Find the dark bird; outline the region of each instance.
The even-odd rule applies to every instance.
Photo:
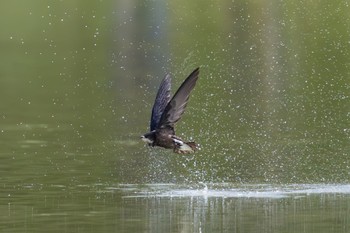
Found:
[[[190,94],[196,83],[199,73],[199,68],[196,68],[181,85],[172,98],[170,100],[171,78],[169,74],[165,76],[161,83],[157,93],[155,101],[153,106],[150,124],[150,132],[145,134],[140,138],[151,147],[157,146],[169,149],[173,149],[175,153],[183,154],[192,153],[198,148],[195,142],[185,142],[180,138],[175,135],[174,127],[176,122],[178,122],[185,110]]]

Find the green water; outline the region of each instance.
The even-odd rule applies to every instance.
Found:
[[[13,1],[0,4],[0,13],[0,232],[349,232],[349,210],[350,192],[348,187],[350,160],[350,104],[349,7],[346,1],[183,1],[172,2],[156,1]],[[194,155],[180,156],[159,148],[147,148],[138,137],[148,131],[150,112],[158,86],[164,74],[171,72],[174,92],[188,74],[197,66],[201,67],[200,78],[193,92],[185,114],[177,126],[177,134],[185,139],[193,139],[202,146]]]

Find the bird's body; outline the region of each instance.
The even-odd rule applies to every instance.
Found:
[[[197,145],[193,142],[185,142],[175,135],[174,125],[181,117],[185,110],[189,97],[190,93],[194,87],[198,78],[199,72],[199,67],[193,71],[183,83],[171,99],[170,100],[171,79],[169,75],[166,75],[160,85],[155,101],[152,112],[150,127],[150,132],[145,134],[140,138],[144,141],[147,142],[149,146],[157,146],[172,150],[176,153],[193,153],[196,149]]]

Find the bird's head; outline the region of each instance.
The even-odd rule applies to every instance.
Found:
[[[154,142],[154,132],[149,132],[151,133],[147,133],[141,136],[141,140],[145,142],[150,146],[152,146]]]

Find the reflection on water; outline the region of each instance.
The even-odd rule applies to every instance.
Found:
[[[201,185],[205,186],[198,189],[175,185],[146,185],[142,187],[133,185],[121,186],[124,193],[123,200],[123,210],[126,211],[125,216],[131,215],[135,216],[135,210],[130,206],[141,207],[136,212],[137,217],[145,220],[139,228],[146,232],[347,232],[350,228],[350,222],[348,218],[350,211],[350,185],[287,185],[283,186],[269,185],[247,185],[217,184]],[[130,226],[125,225],[125,231]]]
[[[350,229],[350,222],[348,217],[350,213],[350,185],[301,184],[297,185],[266,185],[204,184],[192,185],[160,184],[119,184],[111,185],[98,183],[90,186],[84,185],[69,186],[63,185],[31,185],[15,186],[16,192],[10,192],[11,188],[6,186],[3,190],[0,220],[2,222],[0,229],[6,232],[121,232],[148,232],[152,233],[175,232],[299,232],[340,232],[347,233]]]

